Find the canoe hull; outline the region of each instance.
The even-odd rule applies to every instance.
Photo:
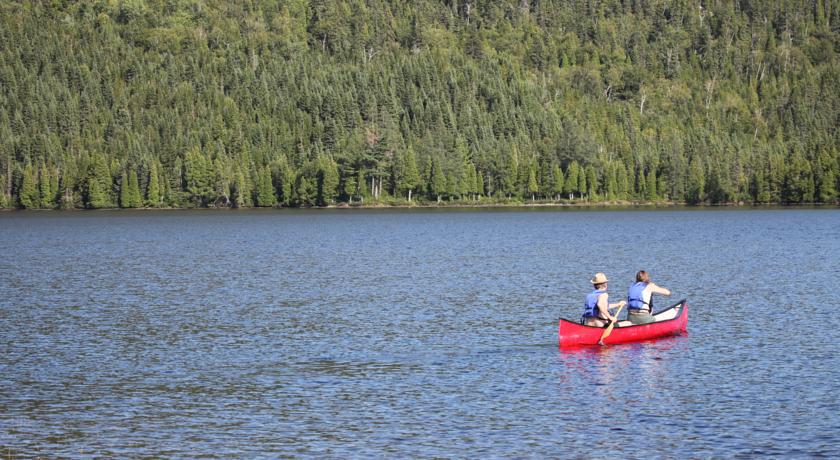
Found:
[[[603,341],[605,345],[617,344],[655,339],[663,337],[683,334],[687,332],[688,314],[688,307],[685,299],[655,314],[656,322],[642,325],[630,325],[625,321],[619,322],[619,327],[615,327],[609,337]],[[575,322],[560,318],[558,331],[559,343],[560,348],[568,348],[597,345],[600,338],[605,329],[600,327],[585,326]]]

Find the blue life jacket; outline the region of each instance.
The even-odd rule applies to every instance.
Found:
[[[591,317],[599,317],[599,311],[597,305],[598,297],[602,294],[606,293],[606,290],[595,290],[586,295],[585,305],[585,309],[583,315],[584,318]]]
[[[645,309],[646,304],[649,311],[650,305],[644,301],[643,291],[649,284],[645,282],[638,282],[630,286],[628,293],[628,309],[633,310],[640,310]]]

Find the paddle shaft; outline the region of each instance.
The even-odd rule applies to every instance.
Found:
[[[623,306],[622,304],[618,309],[615,314],[616,321],[612,321],[607,327],[600,338],[598,342],[599,344],[604,345],[603,341],[610,335],[615,325],[618,321],[618,317]]]

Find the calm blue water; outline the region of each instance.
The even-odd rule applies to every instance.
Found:
[[[402,457],[675,457],[840,457],[840,364],[836,323],[840,309],[840,209],[604,210],[217,211],[0,213],[0,398],[0,450],[3,458],[125,456],[251,458],[255,456]],[[642,268],[675,294],[658,305],[686,297],[690,306],[689,335],[647,343],[562,353],[557,346],[557,317],[577,318],[593,272],[606,271],[613,299],[623,297],[635,271]]]

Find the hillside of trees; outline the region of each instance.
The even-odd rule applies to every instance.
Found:
[[[0,1],[0,208],[37,208],[321,206],[343,203],[427,203],[661,201],[696,203],[837,203],[840,177],[840,0],[514,0],[172,0]]]

